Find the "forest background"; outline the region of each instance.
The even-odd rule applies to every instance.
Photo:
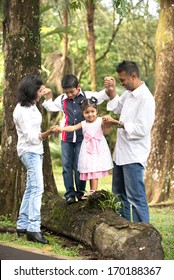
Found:
[[[152,149],[147,166],[146,179],[148,202],[154,204],[168,201],[173,202],[174,193],[173,142],[173,101],[174,75],[173,71],[174,21],[174,1],[169,0],[111,1],[40,1],[39,14],[33,17],[33,22],[39,23],[38,33],[39,37],[33,36],[32,29],[26,27],[28,50],[19,47],[25,43],[25,35],[17,31],[18,25],[11,27],[8,21],[9,16],[15,23],[15,14],[13,3],[20,7],[25,4],[21,21],[26,25],[30,7],[37,7],[38,1],[8,1],[10,9],[6,15],[2,7],[5,1],[1,0],[1,19],[2,23],[0,41],[2,51],[0,55],[0,120],[1,158],[0,191],[6,195],[0,197],[0,207],[1,213],[6,214],[12,213],[15,219],[24,186],[23,170],[18,161],[16,153],[16,137],[10,117],[14,106],[14,91],[21,77],[32,69],[39,70],[45,83],[52,88],[55,97],[61,93],[60,81],[63,75],[71,72],[78,76],[83,90],[99,90],[103,88],[103,77],[110,75],[116,77],[115,68],[116,64],[125,59],[136,61],[141,71],[141,77],[150,89],[156,100],[156,119],[152,135]],[[51,155],[54,170],[59,163],[61,166],[60,139],[50,138]],[[51,114],[44,112],[44,128],[49,127],[52,123],[59,122],[62,114]],[[14,34],[18,39],[20,43],[18,50],[23,58],[19,64],[14,60],[9,61],[14,56]],[[116,131],[114,129],[107,139],[112,152],[113,151],[116,139]],[[45,189],[51,186],[54,193],[54,179],[45,172]],[[38,62],[40,53],[36,57],[34,52],[37,47],[41,43],[41,63]],[[100,108],[100,115],[107,114],[105,102]],[[117,80],[117,90],[120,95],[123,91]],[[49,162],[49,151],[45,157]],[[16,79],[12,79],[13,74]],[[12,132],[12,142],[10,137]]]

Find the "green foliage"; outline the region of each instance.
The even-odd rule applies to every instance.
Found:
[[[4,12],[3,14],[4,11],[4,8],[5,0],[0,0],[0,20],[1,22],[4,16]]]
[[[146,6],[146,1],[141,1],[139,5],[134,5],[124,0],[120,2],[114,2],[117,7],[122,7],[123,10],[128,9],[120,26],[118,27],[120,19],[120,14],[116,13],[113,7],[101,1],[96,1],[95,18],[95,39],[96,65],[97,90],[103,89],[103,80],[105,76],[117,76],[115,70],[116,65],[123,59],[127,59],[136,61],[140,68],[142,81],[143,80],[150,84],[150,88],[153,92],[153,77],[155,61],[155,55],[154,40],[157,24],[157,19],[150,14]],[[63,45],[62,42],[64,32],[68,35],[68,56],[73,62],[74,74],[80,77],[80,84],[84,90],[90,90],[91,82],[89,73],[90,69],[88,55],[88,36],[86,11],[84,5],[85,1],[69,1],[71,5],[75,5],[76,8],[81,7],[80,9],[69,9],[68,22],[68,27],[66,31],[63,27],[63,11],[65,3],[60,1],[60,5],[55,6],[52,0],[50,6],[41,16],[42,22],[41,35],[42,57],[43,70],[45,80],[49,79],[50,71],[44,63],[48,55],[56,51],[61,53]],[[117,29],[115,37],[112,36]],[[66,5],[69,5],[67,0]],[[104,55],[107,49],[106,55]]]
[[[78,0],[76,1],[71,1],[70,4],[70,9],[74,10],[81,9],[81,7],[82,1]]]
[[[42,62],[42,68],[43,68],[45,60],[50,53],[61,50],[61,41],[63,37],[63,26],[61,22],[61,20],[58,13],[55,9],[51,8],[47,10],[42,14],[41,15],[41,23],[42,21],[40,34],[41,36],[41,42]],[[47,72],[47,76],[49,76],[50,72],[46,69],[45,69],[48,73]]]
[[[60,143],[59,138],[55,140],[55,138],[53,141],[49,141],[50,152],[53,164],[53,165],[57,166],[55,165],[60,165],[61,163],[61,147]]]
[[[109,209],[111,209],[119,215],[123,205],[122,206],[122,202],[119,195],[114,195],[114,194],[110,192],[107,192],[103,194],[104,200],[99,200],[99,204],[101,208],[103,211]]]
[[[93,1],[87,0],[71,0],[70,3],[69,7],[71,8],[69,9],[76,11],[77,9],[81,9],[83,5],[87,5],[89,1],[89,5],[91,1],[94,5],[99,1],[97,0],[91,0]]]
[[[0,225],[3,226],[8,226],[6,225],[11,226],[15,226],[15,225],[11,218],[11,215],[4,215],[6,216],[2,215],[0,217]]]
[[[151,15],[147,7],[146,1],[139,1],[140,5],[132,5],[131,1],[123,0],[113,0],[113,6],[110,6],[104,2],[100,1],[95,1],[96,6],[95,13],[95,42],[96,58],[97,62],[96,66],[97,86],[97,91],[103,87],[103,78],[109,75],[116,76],[115,67],[117,63],[124,59],[135,60],[139,65],[141,72],[141,76],[150,86],[150,88],[153,92],[153,77],[155,61],[155,55],[154,40],[158,19]],[[44,79],[47,80],[50,74],[44,63],[49,54],[55,51],[62,52],[62,39],[65,32],[68,34],[68,57],[73,60],[74,74],[80,77],[81,86],[86,90],[90,90],[90,86],[89,63],[87,49],[88,46],[87,37],[86,11],[84,7],[85,1],[60,1],[58,6],[55,0],[42,3],[40,7],[41,20],[42,24],[41,31],[42,61],[42,65]],[[68,30],[63,29],[63,10],[66,4],[69,10],[68,23]],[[119,28],[110,46],[109,50],[102,60],[97,61],[106,52],[109,43],[112,38],[113,31]],[[118,9],[122,9],[124,13],[124,19],[118,28],[119,18]],[[117,12],[116,14],[113,7],[116,7]],[[29,33],[32,40],[33,35]],[[74,6],[76,10],[70,8]],[[2,40],[2,31],[0,39]]]
[[[121,16],[125,15],[128,11],[128,1],[126,0],[113,0],[113,4],[115,5],[117,13],[121,15]]]
[[[54,7],[53,4],[47,3],[48,2],[44,3],[41,3],[40,6],[40,14],[42,14]]]

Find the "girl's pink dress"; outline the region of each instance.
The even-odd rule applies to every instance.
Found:
[[[83,180],[93,179],[102,177],[108,175],[109,171],[109,170],[113,168],[113,162],[109,148],[106,140],[103,134],[102,128],[101,123],[102,125],[102,118],[98,117],[95,121],[91,123],[87,123],[85,120],[81,122],[82,126],[82,130],[84,137],[81,147],[79,155],[78,165],[78,169],[80,173],[80,179]]]

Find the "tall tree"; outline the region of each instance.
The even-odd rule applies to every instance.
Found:
[[[96,69],[95,52],[95,41],[94,24],[94,20],[95,6],[95,2],[97,1],[92,0],[89,0],[85,1],[86,11],[87,9],[87,21],[89,37],[88,39],[89,57],[90,68],[91,84],[91,90],[94,91],[96,90]]]
[[[174,198],[174,125],[174,70],[173,72],[174,57],[174,1],[168,0],[160,0],[160,14],[157,32],[156,35],[156,60],[155,83],[156,116],[156,118],[152,133],[152,147],[147,166],[146,178],[147,192],[148,199],[153,203],[160,202],[170,198]]]
[[[14,218],[16,217],[20,201],[25,185],[25,175],[24,168],[18,159],[16,149],[17,137],[15,128],[12,117],[13,112],[15,105],[15,89],[20,80],[27,74],[39,74],[41,66],[40,35],[39,6],[39,0],[30,0],[26,1],[20,0],[10,0],[5,1],[4,10],[3,33],[4,47],[4,67],[5,73],[3,95],[3,116],[2,139],[2,152],[0,176],[0,210],[1,214],[12,214]],[[56,193],[56,188],[52,172],[51,163],[47,140],[44,146],[45,150],[44,165],[44,171],[45,189]]]
[[[63,35],[63,48],[62,52],[64,57],[68,56],[67,55],[68,49],[68,36],[66,31]],[[63,13],[63,25],[65,29],[66,30],[68,26],[68,7],[65,7]]]
[[[63,35],[62,38],[62,42],[59,44],[63,46],[62,47],[61,51],[59,51],[59,45],[57,45],[56,51],[48,56],[47,57],[44,64],[45,64],[46,68],[50,68],[50,72],[48,77],[47,82],[55,92],[59,94],[62,92],[61,81],[64,75],[68,73],[72,73],[73,71],[73,65],[72,61],[68,55],[68,40],[69,42],[68,33],[68,29],[69,11],[70,1],[68,0],[62,1],[58,3],[58,1],[54,0],[55,4],[55,7],[59,16],[61,24],[61,27],[57,26],[56,29],[51,32],[51,34],[59,33],[59,34]],[[48,6],[49,8],[49,3]],[[48,35],[50,34],[49,32]]]

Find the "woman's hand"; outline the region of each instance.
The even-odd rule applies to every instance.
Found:
[[[52,93],[51,89],[46,87],[43,85],[42,85],[40,89],[40,92],[41,96],[45,96],[46,100],[50,99],[51,97],[52,99]]]
[[[61,133],[63,130],[60,126],[56,125],[53,126],[49,129],[54,133]]]

